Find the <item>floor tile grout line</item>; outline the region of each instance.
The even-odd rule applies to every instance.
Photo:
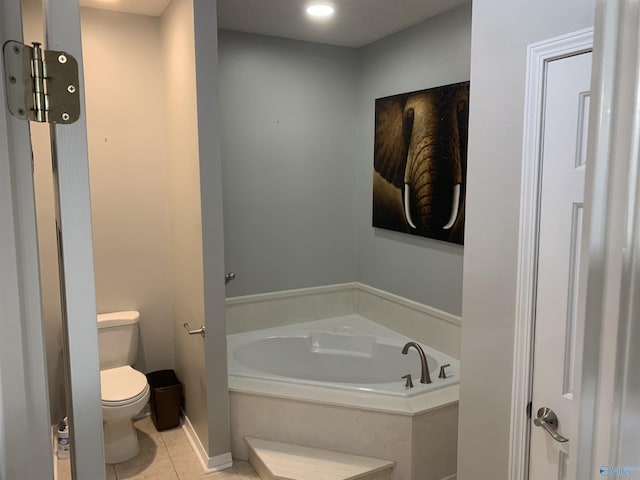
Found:
[[[170,461],[176,477],[178,480],[182,480],[180,475],[174,462],[174,459],[172,453],[167,445],[165,441],[164,434],[163,436],[162,432],[158,432],[163,445],[166,451]]]
[[[183,430],[179,428],[176,432],[166,435],[153,427],[157,436],[149,429],[150,425],[134,426],[140,435],[147,435],[156,445],[158,450],[164,449],[169,460],[175,480],[190,480],[197,477],[200,480],[219,478],[222,480],[247,480],[259,479],[259,477],[251,475],[247,476],[245,475],[251,472],[255,474],[254,469],[247,471],[234,461],[233,467],[224,471],[224,475],[209,475],[214,473],[203,469],[196,453],[188,442]],[[181,475],[178,470],[177,460],[182,460],[185,454],[193,457],[194,465],[197,465],[198,472],[193,472],[190,468]],[[136,473],[134,477],[122,476],[122,472],[118,473],[117,465],[107,465],[106,469],[112,471],[114,480],[125,480],[125,478],[145,478],[138,475],[144,475],[144,470]],[[184,452],[182,442],[190,447]],[[167,441],[172,440],[173,449],[171,449]],[[157,459],[156,457],[145,469],[150,467]],[[242,462],[250,467],[250,463]],[[185,466],[192,466],[190,462]],[[191,476],[195,473],[195,477]]]

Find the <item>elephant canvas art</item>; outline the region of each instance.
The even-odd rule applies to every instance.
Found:
[[[464,244],[464,234],[469,98],[469,81],[377,99],[375,103],[375,130],[373,196],[373,226],[460,244]]]

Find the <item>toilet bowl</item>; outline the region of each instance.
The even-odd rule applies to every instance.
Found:
[[[105,459],[106,463],[122,463],[136,456],[139,451],[137,432],[133,425],[133,419],[144,407],[150,398],[150,389],[145,375],[132,367],[137,357],[138,343],[138,326],[140,315],[136,310],[97,315],[100,368],[101,392],[104,437]]]
[[[131,420],[144,408],[149,399],[150,391],[145,375],[129,366],[124,366],[101,371],[102,406],[104,435],[105,461],[110,464],[125,462],[138,454],[139,450],[137,433]]]

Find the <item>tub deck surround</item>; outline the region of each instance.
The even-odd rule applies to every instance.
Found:
[[[226,312],[227,334],[233,334],[353,314],[358,314],[366,318],[455,358],[459,358],[461,317],[358,282],[351,282],[342,284],[331,285],[226,298]]]
[[[440,480],[455,473],[457,460],[457,431],[458,409],[457,403],[436,408],[420,414],[408,415],[326,404],[304,400],[280,398],[252,393],[230,392],[231,449],[234,458],[242,460],[250,459],[245,437],[266,439],[272,441],[395,461],[397,466],[391,471],[391,480]]]
[[[253,438],[246,438],[249,450],[249,460],[251,464],[263,480],[388,480],[396,462],[361,456],[350,455],[332,451],[323,450]]]
[[[345,316],[250,332],[228,336],[228,371],[231,376],[269,380],[402,397],[409,397],[459,384],[459,361],[423,344],[422,347],[427,356],[432,383],[423,385],[419,382],[421,370],[419,356],[413,348],[405,355],[401,353],[402,347],[411,339],[357,315]],[[414,388],[405,388],[405,382],[401,377],[409,373],[413,376]],[[446,369],[447,378],[437,378],[442,365],[449,365]]]

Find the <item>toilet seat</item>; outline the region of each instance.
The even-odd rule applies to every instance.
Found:
[[[149,386],[145,375],[138,371],[127,365],[128,366],[119,367],[100,371],[101,385],[101,392],[102,405],[108,407],[117,407],[133,403],[142,398],[149,392]]]

